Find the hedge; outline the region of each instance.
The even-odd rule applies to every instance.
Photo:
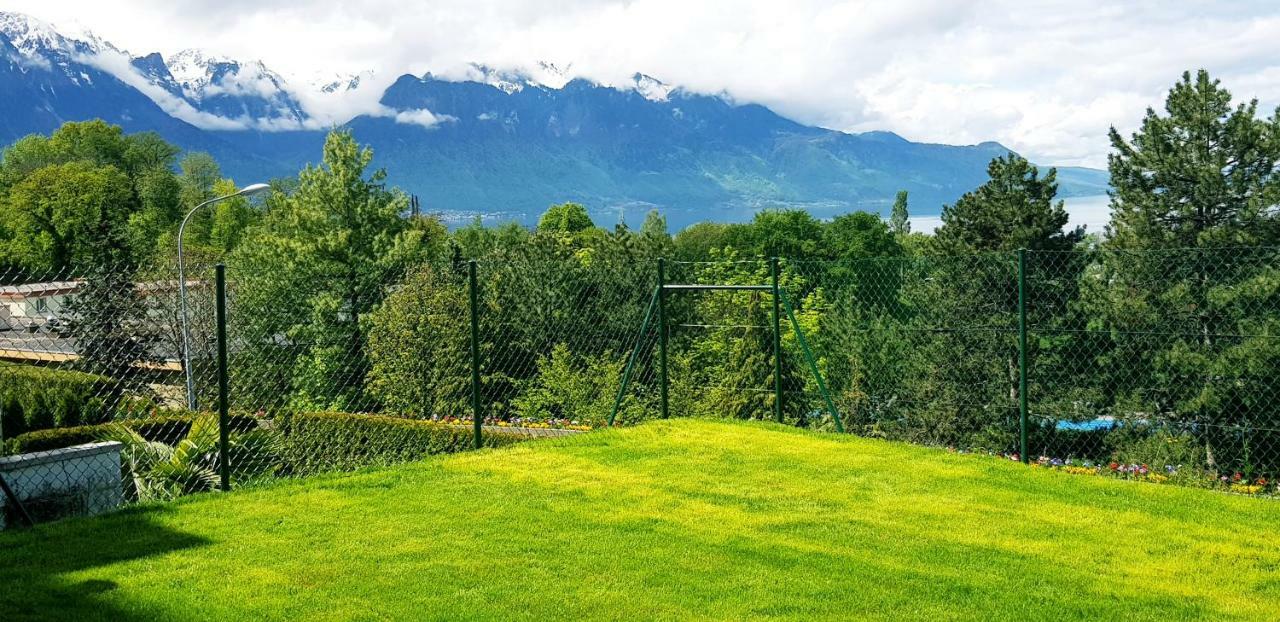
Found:
[[[0,363],[0,431],[6,437],[13,437],[29,431],[100,423],[109,416],[109,405],[119,393],[115,382],[104,376],[74,371],[34,366]]]
[[[97,442],[103,433],[112,426],[125,426],[137,431],[144,439],[174,445],[187,435],[194,416],[184,411],[163,412],[148,418],[131,419],[99,424],[40,430],[24,433],[4,442],[4,453],[13,454],[52,450],[87,443]],[[259,420],[246,416],[232,416],[231,421],[232,429],[244,430],[256,428]]]
[[[275,426],[282,436],[282,454],[285,472],[295,475],[306,475],[328,471],[352,470],[367,466],[381,466],[417,460],[430,455],[463,451],[473,447],[473,432],[471,428],[420,420],[384,416],[327,412],[280,415],[275,421]],[[521,435],[500,431],[483,430],[481,443],[486,447],[500,447],[513,444],[523,439]]]

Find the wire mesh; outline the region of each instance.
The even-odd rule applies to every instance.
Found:
[[[476,265],[477,360],[472,359],[469,265],[459,260],[354,267],[340,261],[292,263],[286,253],[238,260],[227,266],[228,420],[220,430],[213,266],[188,265],[181,280],[175,267],[96,266],[38,274],[16,271],[0,275],[0,438],[6,454],[0,472],[38,514],[52,516],[217,489],[224,470],[234,487],[270,478],[385,465],[475,446],[472,365],[478,365],[481,442],[485,447],[569,435],[605,425],[616,411],[619,426],[658,416],[661,411],[659,336],[666,331],[671,416],[770,419],[827,430],[836,429],[795,327],[803,332],[845,430],[860,435],[995,454],[1079,472],[1273,494],[1280,465],[1280,412],[1275,405],[1280,362],[1280,249],[1254,247],[1207,250],[1027,252],[1022,271],[1015,253],[828,261],[780,260],[779,281],[795,315],[775,314],[772,291],[677,290],[663,294],[660,314],[641,329],[658,283],[653,250],[612,237],[586,251],[548,236],[494,251]],[[667,262],[667,284],[770,285],[770,261]]]

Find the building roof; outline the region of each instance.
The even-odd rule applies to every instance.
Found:
[[[30,299],[41,298],[72,293],[78,290],[82,285],[84,281],[54,281],[50,282],[15,285],[0,286],[0,301],[11,302],[20,302]]]
[[[75,293],[84,285],[84,280],[68,280],[14,285],[0,286],[0,302],[20,302],[28,300]],[[135,283],[134,287],[138,292],[146,294],[164,291],[172,291],[178,288],[178,280],[170,280]],[[203,281],[196,279],[187,279],[187,288],[198,288],[206,285]]]

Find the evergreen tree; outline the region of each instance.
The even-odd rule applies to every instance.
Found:
[[[1013,153],[991,160],[988,181],[943,210],[942,223],[932,242],[932,252],[925,262],[927,272],[914,275],[904,295],[913,312],[916,331],[934,331],[916,350],[926,363],[909,366],[920,374],[912,380],[910,394],[922,404],[917,414],[924,432],[921,440],[937,443],[956,443],[1001,450],[1013,449],[1018,427],[1019,351],[1016,337],[1018,293],[1014,251],[1020,248],[1042,251],[1070,250],[1083,236],[1083,230],[1063,231],[1068,218],[1062,202],[1056,200],[1056,171],[1052,168],[1044,176],[1028,161]],[[1041,308],[1033,297],[1028,308]],[[1032,290],[1047,295],[1047,287]]]
[[[1250,471],[1264,459],[1280,460],[1280,434],[1266,431],[1280,426],[1280,418],[1267,398],[1280,371],[1280,346],[1272,336],[1280,321],[1269,293],[1280,288],[1275,245],[1280,243],[1280,109],[1270,118],[1257,118],[1257,101],[1232,106],[1230,93],[1201,69],[1194,77],[1186,72],[1167,94],[1163,115],[1149,108],[1139,130],[1127,141],[1112,128],[1111,180],[1113,214],[1096,273],[1086,283],[1090,321],[1112,338],[1112,344],[1093,360],[1096,389],[1118,414],[1193,425],[1205,450],[1206,468]]]
[[[991,251],[1008,251],[1024,248],[1031,250],[1070,250],[1083,236],[1083,229],[1063,232],[1069,218],[1062,201],[1054,201],[1057,192],[1056,169],[1051,168],[1042,178],[1037,168],[1024,158],[1011,153],[992,160],[988,167],[989,180],[977,189],[962,196],[954,205],[944,206],[942,214],[942,226],[936,231],[935,240],[939,249],[947,253],[958,254]]]
[[[1126,141],[1113,126],[1109,133],[1114,152],[1109,157],[1113,214],[1107,242],[1109,249],[1149,249],[1274,244],[1280,239],[1280,223],[1275,208],[1280,199],[1280,107],[1270,119],[1257,118],[1257,100],[1231,107],[1231,94],[1201,69],[1193,78],[1189,72],[1171,89],[1165,103],[1165,117],[1148,108],[1139,130]]]

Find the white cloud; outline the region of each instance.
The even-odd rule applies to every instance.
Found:
[[[790,0],[688,1],[682,0],[559,0],[555,2],[452,0],[418,3],[403,0],[319,0],[301,4],[290,0],[130,0],[110,3],[79,1],[35,4],[27,0],[0,0],[0,5],[60,23],[78,20],[106,39],[136,52],[179,50],[194,42],[234,58],[261,60],[299,85],[295,76],[376,69],[383,87],[403,73],[463,76],[469,61],[556,79],[535,61],[548,60],[576,75],[623,86],[636,71],[697,92],[730,92],[738,102],[760,102],[800,121],[853,131],[888,129],[914,140],[954,143],[996,140],[1044,163],[1103,165],[1108,126],[1133,130],[1147,106],[1160,107],[1165,92],[1183,70],[1206,67],[1241,99],[1259,97],[1268,113],[1280,99],[1280,3],[1258,1],[1214,0],[1191,3],[994,0],[977,4],[947,0]],[[352,96],[305,96],[308,109],[333,122],[358,111],[376,110],[381,89],[362,87]]]
[[[426,128],[433,128],[440,124],[452,121],[456,121],[456,118],[448,115],[437,115],[426,109],[414,109],[414,110],[395,111],[394,118],[397,123],[405,124],[416,125]]]
[[[97,54],[79,56],[77,61],[90,65],[113,75],[123,82],[137,89],[153,101],[170,115],[200,128],[218,130],[240,130],[248,128],[251,122],[244,119],[231,119],[198,110],[185,100],[174,95],[152,82],[136,70],[132,65],[129,56],[112,50],[103,50]]]

